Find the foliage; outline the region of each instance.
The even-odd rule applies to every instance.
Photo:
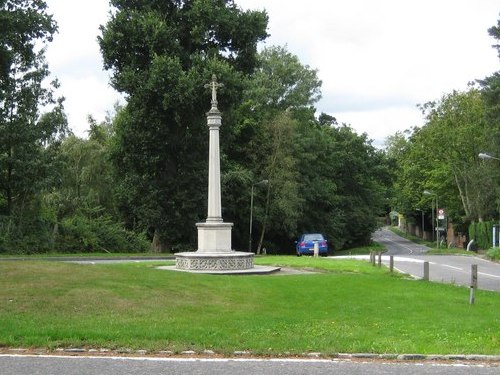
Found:
[[[57,30],[55,22],[46,12],[46,5],[44,1],[30,1],[12,0],[2,3],[0,10],[0,21],[2,28],[0,35],[0,195],[0,213],[9,216],[16,212],[21,214],[24,209],[39,191],[49,182],[47,176],[51,174],[51,147],[66,131],[66,119],[62,109],[63,98],[56,100],[53,96],[53,91],[57,86],[57,82],[52,82],[50,86],[44,86],[44,81],[50,73],[44,59],[44,49],[39,47],[52,40],[53,33]],[[41,106],[54,107],[51,111],[41,117],[39,110]]]
[[[306,65],[302,65],[298,57],[292,54],[284,47],[273,46],[264,48],[258,55],[258,67],[252,76],[250,89],[246,91],[243,102],[245,107],[249,108],[255,115],[265,117],[274,117],[276,111],[281,112],[289,110],[311,109],[316,102],[321,98],[321,82],[317,76],[317,70],[313,69]]]
[[[486,256],[490,259],[493,260],[500,261],[500,248],[498,247],[494,247],[496,248],[491,248],[486,252]]]
[[[267,16],[265,12],[241,10],[232,0],[196,0],[169,2],[154,0],[111,0],[113,9],[106,25],[102,26],[99,41],[105,68],[112,72],[111,85],[127,96],[127,105],[116,109],[116,116],[98,124],[90,117],[89,139],[68,136],[62,99],[56,100],[52,94],[58,83],[43,88],[42,81],[49,75],[40,45],[51,40],[56,26],[43,1],[7,1],[0,15],[5,31],[0,37],[1,88],[0,151],[0,252],[83,251],[130,251],[135,248],[144,250],[144,236],[151,241],[155,251],[175,251],[181,248],[193,248],[196,236],[194,223],[203,220],[206,212],[207,127],[204,112],[208,109],[210,93],[202,88],[214,74],[225,84],[218,92],[219,106],[223,114],[221,137],[223,217],[233,223],[233,246],[238,249],[247,248],[250,190],[256,182],[267,178],[269,185],[255,187],[254,232],[259,238],[257,252],[264,246],[275,252],[293,252],[293,241],[301,232],[318,231],[325,233],[335,250],[370,243],[371,232],[377,227],[377,217],[388,211],[387,200],[395,171],[408,179],[408,184],[398,184],[398,203],[409,209],[419,200],[412,194],[425,188],[448,191],[453,181],[441,179],[451,171],[424,169],[433,160],[413,147],[416,140],[427,147],[430,138],[443,136],[440,127],[453,128],[448,118],[461,97],[452,95],[441,103],[426,105],[429,121],[437,131],[417,130],[410,136],[393,140],[393,149],[383,152],[375,149],[365,135],[358,135],[346,124],[339,125],[334,117],[323,113],[317,119],[315,105],[321,96],[321,83],[315,70],[304,64],[284,47],[267,47],[257,54],[257,43],[266,38]],[[483,176],[491,171],[491,165],[484,163],[462,172],[479,180],[485,189],[472,200],[480,214],[489,215],[485,203],[491,196],[483,194],[493,183]],[[464,124],[471,119],[482,125],[475,115],[482,102],[466,98],[468,113],[459,122]],[[37,108],[43,104],[53,109],[41,116]],[[130,247],[119,240],[119,236],[128,239]],[[494,101],[483,96],[485,106]]]
[[[293,242],[303,231],[320,231],[326,234],[336,249],[370,242],[370,230],[376,227],[376,218],[382,211],[384,194],[390,181],[387,158],[371,146],[365,135],[359,136],[349,126],[340,126],[332,116],[321,114],[317,120],[314,116],[314,103],[319,99],[321,82],[317,77],[315,70],[301,64],[297,58],[282,47],[270,47],[263,50],[259,57],[260,64],[256,72],[248,81],[241,104],[236,115],[238,119],[231,148],[226,150],[227,156],[238,171],[251,169],[245,175],[249,179],[242,187],[248,191],[252,184],[263,179],[269,180],[269,184],[255,189],[254,222],[254,233],[260,233],[258,252],[262,246],[274,253],[293,253]],[[237,222],[244,222],[248,234],[248,211],[244,210],[245,217],[237,217],[242,208],[233,204],[233,197],[230,192],[229,215],[235,218],[235,230],[239,230]],[[244,232],[239,232],[237,239],[246,237]]]
[[[2,30],[0,36],[0,224],[2,231],[0,235],[0,251],[37,252],[51,247],[52,241],[52,230],[53,218],[50,211],[44,204],[41,194],[44,190],[49,189],[60,182],[56,162],[59,143],[67,131],[67,123],[63,108],[63,98],[54,98],[54,92],[58,85],[57,80],[47,84],[46,80],[50,73],[44,57],[46,43],[50,42],[57,29],[56,23],[47,12],[45,2],[37,0],[28,1],[10,0],[1,2],[0,20]],[[40,114],[41,107],[47,109],[48,113]]]
[[[479,90],[472,86],[468,91],[462,92],[455,91],[442,97],[439,102],[430,102],[421,106],[427,121],[424,127],[413,129],[407,143],[399,157],[399,171],[395,189],[397,209],[403,213],[414,212],[415,208],[429,208],[430,197],[422,195],[424,190],[432,191],[438,197],[440,208],[444,206],[451,217],[465,216],[468,220],[481,219],[488,216],[491,208],[489,204],[495,191],[493,178],[486,171],[487,166],[477,157],[489,140],[489,129],[484,117],[485,105]]]
[[[125,230],[121,224],[106,216],[88,217],[80,215],[68,217],[64,219],[61,224],[58,235],[56,251],[66,253],[93,252],[112,252],[129,253],[145,252],[149,250],[150,246],[148,241],[144,236]]]
[[[343,125],[338,127],[318,126],[302,137],[302,155],[300,167],[301,183],[301,195],[305,201],[299,226],[302,231],[316,231],[325,233],[335,249],[347,248],[369,244],[371,240],[371,234],[377,227],[377,217],[383,213],[384,199],[388,174],[387,170],[388,164],[383,153],[376,150],[367,139],[365,135],[357,135],[349,126]]]
[[[469,227],[469,238],[474,240],[477,246],[482,249],[489,249],[492,243],[493,229],[494,222],[490,221],[485,222],[472,222]]]
[[[15,208],[11,215],[0,215],[0,253],[10,253],[25,254],[38,253],[50,251],[53,247],[53,237],[52,233],[54,226],[53,215],[40,199],[32,199],[20,209]]]
[[[127,94],[128,102],[115,121],[116,136],[112,147],[112,159],[119,176],[119,199],[129,227],[146,230],[157,239],[159,250],[170,250],[174,244],[193,242],[194,223],[201,220],[204,214],[206,177],[207,132],[204,114],[209,103],[209,92],[202,87],[210,81],[212,74],[224,78],[224,88],[220,90],[219,100],[220,108],[230,116],[231,109],[241,97],[242,85],[245,76],[252,72],[256,62],[256,43],[266,37],[267,16],[264,12],[242,11],[230,0],[193,0],[181,2],[114,0],[110,2],[115,8],[108,23],[102,27],[99,42],[106,69],[113,70],[112,84],[119,91]]]
[[[490,27],[488,30],[489,35],[496,39],[497,41],[497,44],[493,45],[494,48],[497,49],[498,55],[500,59],[500,43],[499,44],[500,40],[500,19],[498,20],[497,21],[497,25]]]

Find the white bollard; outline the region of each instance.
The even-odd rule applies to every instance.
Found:
[[[319,243],[318,241],[314,241],[314,257],[319,257]]]

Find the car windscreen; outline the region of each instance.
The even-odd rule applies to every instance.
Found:
[[[304,235],[304,241],[321,241],[323,240],[323,236],[320,234],[306,234],[308,235]]]

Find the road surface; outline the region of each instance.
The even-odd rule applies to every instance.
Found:
[[[353,375],[377,374],[398,375],[402,374],[409,375],[419,374],[434,375],[498,375],[500,371],[498,363],[475,364],[441,363],[427,362],[423,363],[409,362],[365,362],[332,360],[270,359],[214,359],[148,358],[73,357],[41,356],[0,356],[0,374],[5,375],[136,375],[199,375],[203,374],[230,375],[274,375],[278,374],[297,375],[307,374],[314,375],[330,375],[334,374]]]
[[[395,268],[402,272],[407,273],[417,278],[423,278],[423,262],[429,262],[429,271],[430,281],[450,283],[463,286],[470,286],[471,280],[471,268],[472,264],[478,265],[478,288],[485,290],[500,291],[500,264],[485,260],[475,256],[459,256],[425,255],[429,248],[423,245],[416,244],[401,237],[386,229],[380,229],[374,234],[373,239],[386,247],[387,251],[382,257],[382,261],[388,265],[390,255],[394,256]]]

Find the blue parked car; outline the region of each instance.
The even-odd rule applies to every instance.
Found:
[[[308,233],[306,234],[302,234],[296,242],[296,250],[297,256],[308,255],[314,255],[314,243],[317,242],[319,247],[319,255],[324,256],[328,256],[328,244],[326,238],[322,234],[318,233]]]

